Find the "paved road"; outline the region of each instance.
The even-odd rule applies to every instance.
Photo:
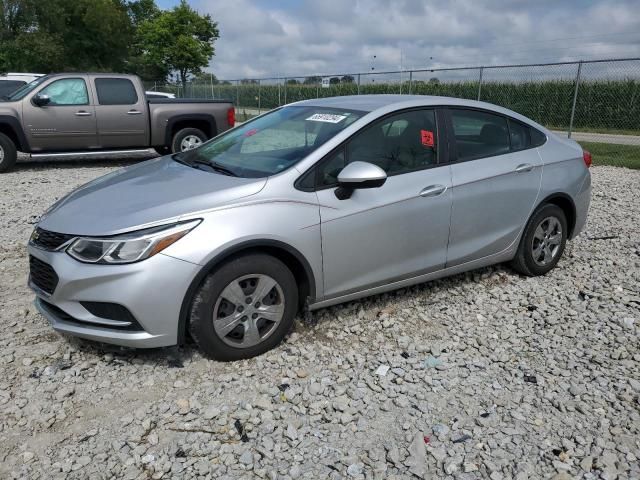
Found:
[[[640,146],[640,135],[630,135],[608,134],[598,133],[576,132],[572,132],[571,138],[576,141],[594,142],[601,143],[624,145],[631,145]],[[556,131],[553,132],[566,138],[568,132]]]

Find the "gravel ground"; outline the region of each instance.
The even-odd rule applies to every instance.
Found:
[[[473,478],[640,479],[640,200],[640,172],[609,167],[593,167],[594,187],[592,208],[586,231],[569,246],[558,267],[544,278],[521,278],[506,267],[498,266],[316,312],[310,322],[300,323],[284,345],[256,359],[223,364],[205,359],[191,346],[147,351],[131,351],[59,336],[34,309],[27,283],[26,241],[39,214],[67,190],[114,169],[115,163],[25,165],[0,177],[0,317],[4,334],[0,342],[0,478],[271,478]],[[384,376],[376,372],[381,365],[391,367]]]

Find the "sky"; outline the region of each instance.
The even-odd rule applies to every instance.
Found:
[[[450,1],[402,0],[189,0],[189,4],[201,13],[208,13],[219,23],[220,39],[215,43],[216,53],[206,71],[212,71],[220,79],[259,78],[278,76],[351,73],[403,69],[552,62],[585,59],[629,57],[640,57],[640,2],[636,0],[454,0]],[[161,8],[170,8],[180,0],[155,0]]]

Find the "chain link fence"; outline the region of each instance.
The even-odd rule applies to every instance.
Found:
[[[640,58],[615,59],[537,64],[424,69],[397,71],[250,79],[214,80],[213,76],[190,82],[184,88],[180,85],[157,82],[146,82],[149,89],[174,93],[179,97],[217,99],[222,98],[232,100],[236,106],[238,119],[242,120],[285,104],[302,100],[332,96],[374,94],[402,94],[439,95],[485,101],[508,108],[524,115],[551,129],[576,140],[592,151],[595,162],[640,167]]]

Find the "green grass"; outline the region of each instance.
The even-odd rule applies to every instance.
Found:
[[[594,165],[608,165],[636,169],[640,169],[640,145],[622,145],[602,143],[586,142],[579,142],[581,146],[591,153]]]

